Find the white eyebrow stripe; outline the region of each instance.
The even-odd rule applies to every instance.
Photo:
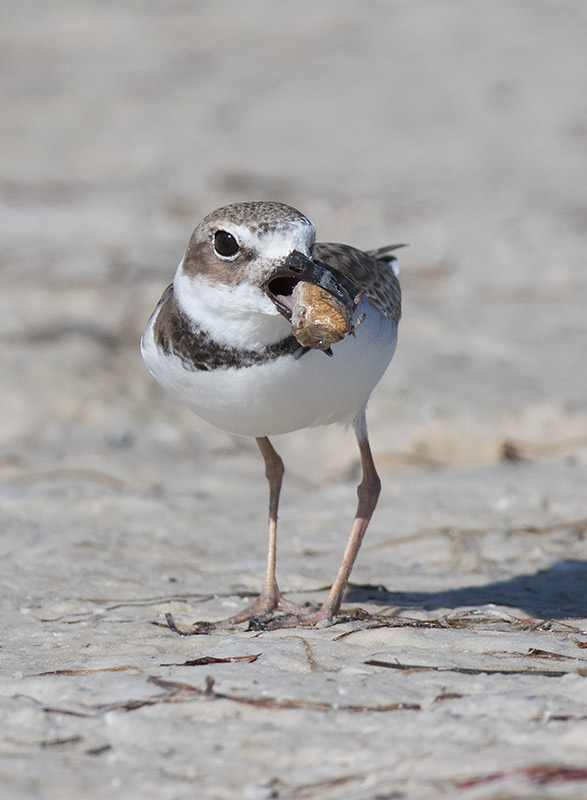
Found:
[[[287,257],[294,249],[307,256],[316,235],[312,225],[300,221],[299,223],[292,223],[286,226],[281,226],[277,229],[259,234],[252,231],[247,225],[230,226],[230,231],[241,245],[268,260],[278,260]]]

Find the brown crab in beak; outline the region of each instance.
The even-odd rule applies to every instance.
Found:
[[[264,289],[282,315],[291,322],[293,335],[303,347],[322,350],[332,356],[331,345],[354,331],[353,314],[360,300],[360,296],[350,282],[339,272],[318,261],[314,261],[294,250],[267,281]]]

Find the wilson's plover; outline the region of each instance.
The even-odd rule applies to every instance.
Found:
[[[258,599],[225,622],[234,624],[280,611],[286,616],[282,624],[328,624],[337,614],[360,544],[378,500],[380,484],[369,445],[365,413],[367,401],[394,354],[402,301],[393,246],[365,252],[343,244],[315,242],[315,228],[309,219],[291,206],[274,202],[248,202],[225,206],[211,213],[194,229],[185,255],[149,321],[141,343],[143,359],[155,379],[177,399],[214,426],[237,435],[255,438],[263,457],[269,488],[269,545],[265,580]],[[327,598],[319,610],[296,606],[281,595],[275,576],[277,513],[284,466],[267,436],[330,423],[353,424],[362,464],[362,479],[358,487],[358,507],[342,562]],[[341,301],[351,301],[356,324],[340,342],[309,347],[301,345],[292,333],[293,287],[301,281],[322,286]]]

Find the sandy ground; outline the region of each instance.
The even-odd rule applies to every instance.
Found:
[[[3,0],[0,30],[1,387],[0,402],[2,553],[0,792],[3,798],[284,799],[335,800],[581,798],[587,797],[587,418],[586,337],[587,277],[587,7],[584,0],[443,1],[201,2]],[[182,637],[166,624],[169,614],[179,630],[232,613],[260,588],[265,554],[266,485],[255,444],[214,430],[164,396],[139,359],[138,340],[146,319],[176,266],[195,223],[215,206],[240,199],[277,199],[296,205],[316,222],[321,238],[372,247],[403,240],[404,313],[399,351],[370,404],[370,430],[384,489],[338,625],[316,630],[234,631]],[[358,464],[352,436],[332,427],[276,439],[288,469],[281,513],[279,579],[298,601],[322,600],[337,567],[354,509]]]

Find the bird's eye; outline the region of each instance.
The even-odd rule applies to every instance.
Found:
[[[214,235],[214,248],[217,254],[222,257],[230,257],[236,255],[240,249],[237,241],[233,235],[223,230],[217,230]]]

